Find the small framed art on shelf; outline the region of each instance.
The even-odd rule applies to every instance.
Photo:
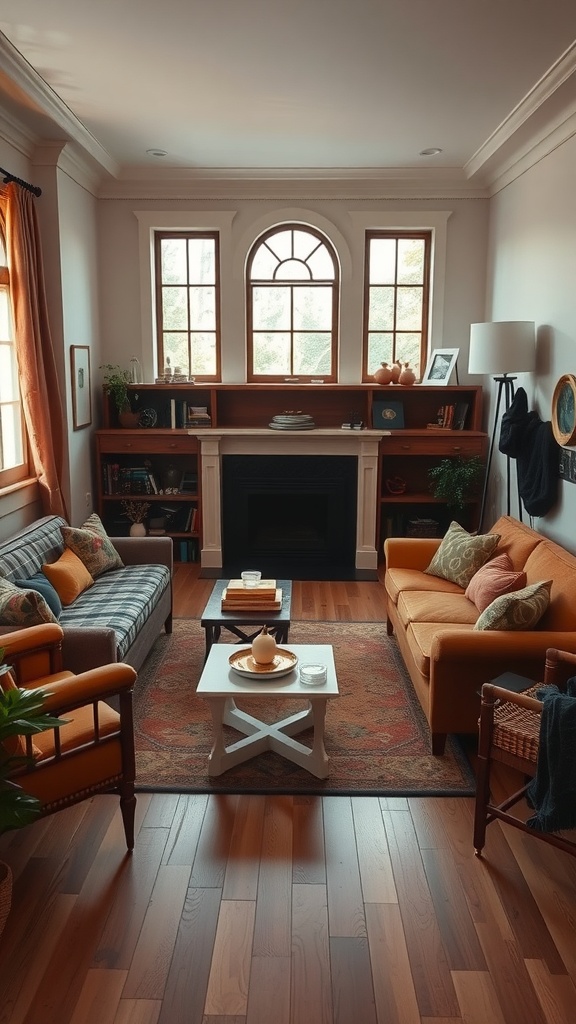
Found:
[[[445,349],[434,349],[430,354],[422,381],[422,384],[435,385],[448,385],[453,371],[455,369],[459,353],[459,349],[455,348]]]
[[[396,401],[374,401],[372,412],[373,428],[389,430],[404,428],[404,410],[402,402]]]

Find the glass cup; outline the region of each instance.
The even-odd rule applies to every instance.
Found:
[[[257,587],[261,579],[261,572],[256,570],[241,571],[241,577],[244,587],[249,588],[253,588]]]

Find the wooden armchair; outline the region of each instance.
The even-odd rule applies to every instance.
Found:
[[[521,694],[487,683],[482,686],[482,695],[477,770],[477,787],[474,824],[474,848],[477,856],[481,856],[484,845],[487,825],[498,818],[536,838],[576,856],[576,842],[559,833],[537,831],[527,826],[523,818],[509,813],[510,809],[522,801],[531,780],[536,775],[542,702],[535,697],[535,692],[543,685],[555,685],[562,690],[568,678],[576,674],[576,654],[549,648],[546,653],[543,681]],[[520,789],[499,803],[495,803],[491,796],[491,773],[494,762],[500,762],[523,773],[526,782]]]
[[[136,799],[134,793],[135,763],[132,706],[132,691],[137,672],[130,666],[122,663],[109,664],[76,675],[62,668],[61,650],[63,631],[58,624],[45,624],[26,628],[3,635],[1,639],[5,662],[11,666],[13,680],[20,688],[42,688],[47,695],[44,705],[46,712],[67,720],[65,725],[23,738],[28,756],[34,759],[33,767],[26,765],[15,770],[11,777],[27,792],[39,799],[43,816],[102,792],[117,792],[120,796],[120,805],[128,850],[134,848],[134,820]],[[106,703],[111,697],[119,703],[119,713]]]

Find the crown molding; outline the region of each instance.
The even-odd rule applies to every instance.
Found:
[[[37,112],[47,118],[65,134],[68,140],[72,141],[90,156],[103,169],[116,177],[119,172],[119,165],[100,144],[86,127],[72,112],[10,42],[4,34],[0,32],[0,62],[3,72],[34,106]]]
[[[340,168],[285,168],[273,169],[251,168],[210,169],[164,168],[152,175],[144,168],[125,168],[119,181],[102,183],[99,193],[100,199],[167,200],[256,200],[353,200],[487,198],[485,186],[467,181],[461,170],[452,168],[428,170],[408,167],[387,169],[371,168],[356,169]]]
[[[559,144],[563,126],[566,134],[564,140],[573,134],[569,123],[576,108],[576,43],[575,41],[511,112],[466,164],[463,169],[468,179],[485,185],[490,195],[497,191],[503,180],[512,181],[517,174],[522,173],[531,165],[529,155],[533,154],[533,162],[539,160]]]

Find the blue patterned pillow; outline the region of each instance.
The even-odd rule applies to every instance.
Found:
[[[17,579],[13,581],[16,586],[25,590],[34,590],[41,594],[44,599],[55,616],[59,618],[62,611],[62,604],[59,596],[56,590],[50,582],[42,572],[38,572],[28,579]]]

